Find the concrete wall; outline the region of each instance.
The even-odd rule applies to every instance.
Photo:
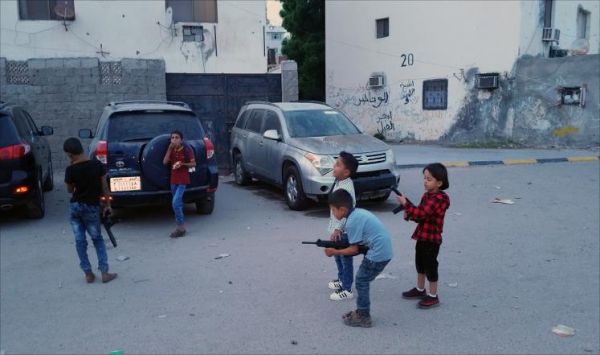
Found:
[[[454,123],[467,89],[464,79],[464,71],[477,66],[482,73],[487,71],[502,72],[510,70],[518,54],[520,21],[520,3],[510,1],[453,1],[449,2],[395,1],[327,1],[326,9],[326,101],[344,112],[368,133],[383,133],[388,139],[397,140],[407,138],[419,140],[436,140],[446,132]],[[448,109],[429,111],[422,109],[422,82],[429,79],[448,79]],[[370,91],[366,86],[369,76],[375,72],[380,72],[385,75],[387,83],[385,87]],[[376,19],[389,17],[389,37],[376,39]]]
[[[110,101],[145,99],[165,100],[165,63],[161,60],[124,59],[118,62],[121,70],[113,71],[111,76],[102,75],[99,60],[95,58],[74,58],[32,59],[21,63],[26,65],[26,75],[15,78],[27,80],[28,84],[14,84],[10,82],[16,80],[9,71],[10,63],[4,58],[0,58],[0,100],[21,105],[30,113],[38,126],[48,125],[54,128],[54,135],[48,137],[51,147],[54,166],[58,169],[65,167],[67,162],[62,149],[62,144],[65,138],[78,135],[78,130],[82,128],[95,129],[103,107]]]
[[[504,143],[513,142],[521,146],[540,147],[600,147],[600,54],[592,55],[557,58],[528,57],[519,59],[512,76],[502,78],[500,88],[490,92],[476,89],[471,86],[464,103],[457,116],[457,122],[441,140],[450,143],[487,144],[494,142]],[[586,87],[585,105],[561,105],[560,87]]]
[[[0,5],[0,53],[10,60],[25,60],[33,58],[97,57],[103,60],[118,60],[122,58],[161,59],[166,62],[166,71],[172,73],[267,73],[267,59],[264,47],[263,29],[266,24],[266,0],[218,1],[218,23],[202,23],[204,30],[204,42],[182,42],[181,23],[172,24],[171,18],[165,10],[165,1],[140,1],[136,0],[88,1],[75,0],[75,20],[68,23],[68,32],[60,21],[19,21],[18,0],[1,0]]]

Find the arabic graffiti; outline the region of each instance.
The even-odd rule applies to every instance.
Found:
[[[387,104],[389,100],[389,95],[388,91],[384,91],[383,95],[377,96],[373,95],[371,91],[367,91],[357,98],[355,96],[353,104],[356,106],[360,106],[366,104],[370,104],[374,108],[379,108],[383,104]]]
[[[409,104],[412,100],[413,96],[415,92],[415,84],[413,80],[409,80],[400,84],[400,96],[402,101],[405,105]]]
[[[377,133],[385,135],[386,132],[395,131],[395,126],[392,117],[392,112],[390,109],[390,111],[383,113],[375,118],[378,125],[377,129]]]

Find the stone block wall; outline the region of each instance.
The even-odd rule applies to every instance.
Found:
[[[89,128],[94,131],[104,106],[113,101],[140,100],[166,100],[165,63],[161,60],[125,59],[115,62],[104,62],[94,58],[64,58],[30,59],[25,62],[10,61],[0,57],[0,100],[20,105],[30,113],[38,127],[45,125],[54,127],[54,135],[47,138],[51,146],[53,164],[56,170],[62,170],[68,163],[62,149],[62,143],[68,137],[77,136],[80,128]],[[82,142],[86,148],[90,141],[86,140]]]

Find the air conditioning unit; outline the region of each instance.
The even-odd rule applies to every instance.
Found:
[[[559,29],[549,28],[543,28],[542,39],[543,42],[556,42],[558,43],[560,36],[560,31]]]
[[[568,56],[569,52],[567,49],[562,49],[555,47],[551,47],[549,53],[549,58],[553,58],[564,57]]]
[[[476,81],[476,87],[479,89],[487,89],[489,90],[498,88],[499,84],[499,73],[487,73],[483,74],[477,74]]]
[[[383,75],[373,75],[369,77],[368,87],[371,88],[376,88],[383,87],[385,84],[385,79]]]

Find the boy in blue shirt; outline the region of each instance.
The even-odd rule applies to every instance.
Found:
[[[326,248],[325,253],[328,257],[339,255],[353,256],[359,253],[359,245],[365,245],[369,248],[360,266],[355,279],[355,287],[358,295],[357,300],[357,309],[344,315],[343,320],[346,325],[356,327],[371,327],[372,323],[370,315],[370,300],[369,293],[370,283],[382,272],[393,256],[390,234],[380,220],[370,212],[359,208],[353,208],[353,198],[346,190],[337,190],[330,195],[329,204],[333,215],[338,219],[346,218],[345,230],[350,244],[349,248],[341,249]]]

